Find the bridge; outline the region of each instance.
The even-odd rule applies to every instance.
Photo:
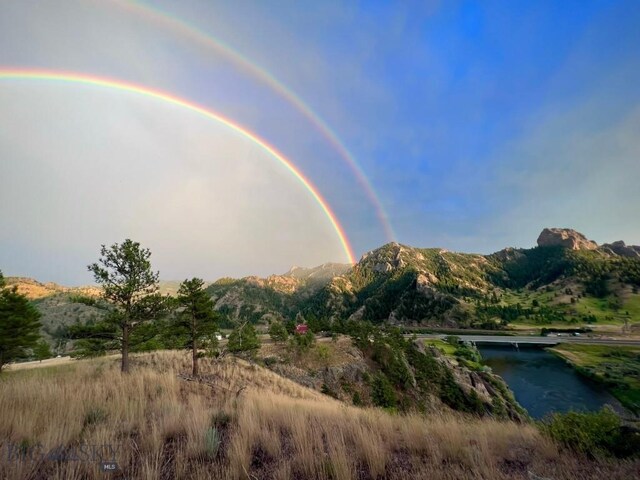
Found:
[[[464,342],[475,344],[512,345],[516,347],[523,345],[532,345],[551,346],[563,343],[570,343],[600,345],[627,346],[633,346],[640,347],[640,340],[621,339],[623,340],[582,337],[566,336],[526,336],[522,335],[518,336],[506,335],[454,335]],[[443,340],[449,335],[441,334],[419,334],[418,338]]]

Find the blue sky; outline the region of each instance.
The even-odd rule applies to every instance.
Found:
[[[371,182],[401,243],[487,253],[509,246],[531,247],[543,226],[574,227],[600,243],[621,239],[639,245],[640,163],[640,3],[632,1],[372,2],[225,2],[188,0],[143,2],[214,36],[273,74],[295,92],[329,124],[353,154]],[[218,111],[249,127],[287,155],[313,181],[335,211],[352,242],[357,256],[387,241],[372,206],[352,172],[304,116],[264,84],[215,51],[119,7],[77,0],[46,7],[31,1],[2,6],[0,65],[70,70],[113,77],[169,91]],[[237,254],[245,260],[227,264],[211,253],[197,274],[209,278],[225,275],[265,274],[285,270],[292,264],[342,260],[340,249],[326,239],[326,224],[303,220],[315,216],[312,204],[288,224],[275,213],[271,224],[286,225],[287,236],[275,230],[266,240],[258,233],[269,229],[270,221],[239,232],[247,248]],[[38,242],[54,225],[34,236],[24,227],[19,237],[0,236],[5,271],[76,283],[85,281],[86,274],[67,273],[63,264],[83,262],[96,248],[94,236],[67,246],[62,236],[54,248]],[[149,234],[138,221],[136,227],[164,255],[163,268],[172,279],[187,275],[185,264],[193,270],[206,249],[230,255],[206,242],[188,246],[195,258],[168,261],[179,239],[160,241],[159,227]],[[300,193],[277,173],[255,172],[282,195],[272,203],[305,204]],[[186,128],[183,142],[164,146],[168,136],[146,123],[140,135],[179,155],[192,144],[193,132]],[[25,153],[13,144],[0,144],[6,182]],[[24,114],[26,101],[13,102],[19,93],[32,98],[35,91],[7,92],[0,108]],[[257,153],[231,143],[220,148],[238,163]],[[25,142],[38,129],[51,129],[43,122],[18,133]],[[241,172],[224,180],[247,192]],[[212,224],[201,233],[216,238],[226,233]],[[59,263],[43,262],[54,250],[61,254]],[[105,118],[117,113],[97,101]],[[224,162],[218,170],[201,174],[225,176]],[[137,112],[139,118],[156,118],[159,113]],[[273,242],[286,242],[300,246],[275,248]],[[0,217],[10,231],[13,216]],[[112,230],[127,236],[128,230],[120,224]],[[256,207],[248,200],[239,216]],[[200,205],[213,200],[191,196]],[[28,201],[24,211],[41,207]],[[292,219],[296,213],[286,211],[280,215]],[[87,126],[86,139],[95,138]],[[124,136],[114,129],[114,139]],[[273,252],[272,261],[262,261]]]

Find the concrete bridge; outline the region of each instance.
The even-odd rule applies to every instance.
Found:
[[[474,344],[511,345],[518,347],[521,345],[532,345],[551,346],[563,343],[596,344],[604,345],[633,346],[640,347],[640,340],[622,340],[567,336],[526,336],[522,335],[518,336],[504,335],[454,335],[462,341]],[[419,338],[444,340],[449,335],[441,334],[423,334],[416,336]]]

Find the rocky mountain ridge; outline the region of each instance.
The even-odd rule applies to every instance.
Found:
[[[239,279],[223,278],[210,284],[207,289],[228,327],[243,321],[266,324],[275,319],[292,320],[299,317],[321,319],[328,322],[365,320],[373,322],[416,326],[494,328],[519,319],[542,324],[550,322],[587,323],[604,320],[622,323],[640,323],[638,312],[640,279],[640,247],[627,245],[621,241],[599,245],[572,229],[547,228],[539,235],[537,247],[528,249],[508,248],[489,255],[458,253],[439,248],[417,248],[393,242],[368,252],[353,266],[329,263],[313,268],[294,267],[282,275],[271,275],[265,278],[254,276]],[[74,289],[27,279],[7,278],[39,305],[45,316],[55,311],[51,325],[63,317],[66,324],[83,311],[83,320],[98,313],[85,309],[100,292],[93,287]],[[179,283],[169,282],[174,295]]]

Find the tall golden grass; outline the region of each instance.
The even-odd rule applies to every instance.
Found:
[[[203,360],[201,367],[205,384],[180,377],[190,371],[189,355],[178,352],[160,352],[133,357],[133,373],[122,376],[116,359],[79,361],[71,365],[6,373],[0,379],[0,477],[8,479],[55,479],[76,480],[88,478],[165,479],[366,479],[371,478],[498,479],[529,478],[529,472],[553,479],[599,478],[616,479],[639,478],[639,462],[596,461],[560,450],[553,442],[541,435],[534,426],[453,416],[390,415],[381,410],[354,408],[305,388],[260,367],[238,360]],[[101,473],[97,461],[51,461],[16,457],[16,445],[27,451],[40,443],[44,452],[59,446],[110,445],[119,447],[116,458],[120,471],[110,474]]]

